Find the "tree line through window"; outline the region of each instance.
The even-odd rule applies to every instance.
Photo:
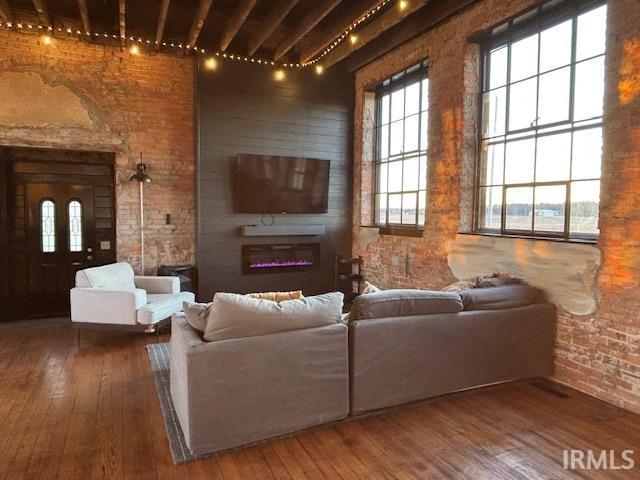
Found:
[[[606,33],[606,5],[601,4],[581,10],[577,9],[525,33],[515,33],[505,40],[487,45],[484,52],[481,152],[479,161],[477,230],[496,233],[571,238],[596,238],[599,232],[598,224],[602,154],[602,127]]]

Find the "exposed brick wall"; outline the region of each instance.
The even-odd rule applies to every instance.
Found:
[[[473,170],[475,162],[479,78],[478,48],[466,41],[471,34],[493,25],[538,3],[532,0],[485,0],[358,71],[356,77],[354,160],[354,254],[364,256],[367,278],[382,287],[440,288],[455,279],[447,262],[449,248],[459,230],[469,230],[473,200]],[[599,245],[603,256],[597,291],[599,307],[594,315],[577,316],[561,311],[559,316],[556,349],[556,380],[640,414],[640,239],[640,36],[640,11],[637,0],[609,0],[608,20],[604,145],[604,153]],[[429,189],[425,230],[422,238],[378,235],[375,229],[366,226],[371,218],[369,194],[371,189],[370,118],[373,109],[368,87],[424,58],[428,58],[430,67]]]
[[[159,264],[193,263],[195,255],[195,174],[194,85],[194,59],[154,55],[141,55],[133,57],[117,48],[99,46],[71,40],[55,39],[51,45],[44,46],[38,36],[4,31],[0,32],[0,75],[5,72],[31,72],[41,76],[47,86],[61,86],[79,98],[90,119],[89,125],[85,116],[76,122],[73,117],[60,116],[60,120],[47,125],[43,118],[58,119],[53,110],[66,108],[65,104],[56,104],[54,90],[46,94],[52,97],[44,103],[45,111],[27,113],[34,118],[33,124],[24,121],[25,114],[19,114],[20,122],[0,121],[0,145],[26,146],[86,150],[112,151],[116,153],[117,258],[129,262],[138,270],[140,257],[138,185],[128,181],[142,152],[154,182],[145,188],[145,222],[146,272],[154,272]],[[165,213],[172,215],[172,225],[165,225]]]

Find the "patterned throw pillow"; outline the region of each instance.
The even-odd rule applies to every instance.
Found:
[[[298,300],[304,297],[301,290],[285,292],[269,292],[253,293],[247,294],[247,296],[255,299],[259,299],[271,301],[279,303],[285,301],[294,300]]]

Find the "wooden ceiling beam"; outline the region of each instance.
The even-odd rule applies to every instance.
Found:
[[[229,45],[251,12],[257,1],[258,0],[238,0],[237,4],[230,16],[221,37],[219,51],[225,52]]]
[[[46,26],[52,26],[51,20],[49,16],[45,0],[31,0],[38,15],[41,25]]]
[[[160,48],[164,34],[167,19],[168,11],[170,0],[162,0],[160,6],[159,14],[157,23],[156,28],[155,42],[156,48]]]
[[[196,43],[209,11],[212,4],[213,0],[200,0],[197,11],[188,36],[188,46],[193,47]]]
[[[78,0],[78,6],[83,26],[85,33],[91,33],[91,27],[89,13],[87,4],[87,0]]]
[[[318,24],[324,18],[339,4],[341,0],[323,0],[318,2],[314,8],[305,16],[301,22],[277,47],[274,55],[276,60],[280,59]]]
[[[480,0],[431,0],[428,7],[412,16],[405,21],[390,29],[370,43],[346,59],[344,63],[346,69],[353,72],[361,68],[421,34],[454,16]]]
[[[7,0],[0,0],[0,16],[4,22],[13,22],[13,16],[12,11],[9,5]]]
[[[356,21],[380,4],[380,0],[366,0],[358,2],[346,11],[325,31],[312,42],[301,52],[300,59],[300,63],[306,63],[315,57],[321,52],[352,25]]]
[[[119,23],[120,43],[122,47],[126,47],[126,0],[119,0],[119,7],[118,11],[119,15]]]
[[[257,29],[249,40],[247,45],[248,55],[250,56],[254,55],[259,48],[264,42],[275,30],[296,5],[300,0],[280,0],[270,11],[266,18],[261,22],[261,28]]]
[[[353,42],[345,40],[327,55],[322,61],[323,67],[328,68],[343,60],[354,52],[381,35],[386,31],[398,24],[407,17],[425,6],[430,0],[409,0],[404,9],[400,9],[398,5],[393,5],[392,8],[383,13],[379,14],[376,18],[362,28],[354,31],[357,41]]]

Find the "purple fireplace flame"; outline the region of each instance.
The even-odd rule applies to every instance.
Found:
[[[267,261],[252,263],[248,267],[252,269],[265,268],[291,267],[296,267],[313,266],[314,264],[313,262],[305,260],[289,260],[285,261]]]

